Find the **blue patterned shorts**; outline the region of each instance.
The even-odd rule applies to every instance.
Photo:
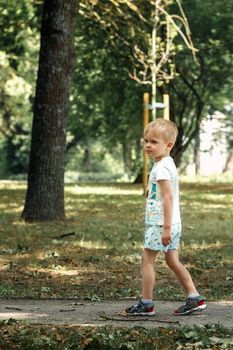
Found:
[[[145,231],[145,239],[144,248],[145,248],[157,251],[166,252],[169,250],[175,250],[179,248],[180,239],[181,235],[181,225],[182,224],[178,223],[172,225],[172,236],[171,243],[167,246],[166,247],[162,244],[161,239],[162,234],[163,230],[163,227],[159,225],[147,225]]]

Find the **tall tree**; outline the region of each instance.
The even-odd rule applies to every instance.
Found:
[[[176,76],[168,85],[159,86],[160,94],[169,92],[171,96],[170,116],[179,126],[179,136],[173,152],[177,165],[181,163],[182,155],[198,134],[200,123],[205,116],[210,106],[216,105],[216,97],[220,95],[226,96],[226,86],[231,86],[233,65],[232,64],[232,2],[225,0],[208,0],[204,2],[200,0],[192,0],[182,3],[190,25],[192,35],[195,45],[198,49],[197,57],[199,65],[195,64],[189,50],[185,48],[183,35],[173,35],[175,40],[172,47],[171,56],[165,66],[165,73],[173,69]],[[81,9],[84,16],[90,19],[91,26],[94,22],[106,32],[105,38],[111,55],[116,57],[115,63],[123,56],[125,63],[128,59],[128,66],[116,67],[122,76],[122,68],[127,68],[132,78],[136,81],[150,84],[150,74],[151,54],[148,48],[151,44],[151,34],[153,23],[153,16],[151,16],[151,3],[157,4],[157,0],[141,1],[122,0],[121,2],[100,0],[87,2]],[[164,0],[160,4],[169,5],[169,12],[173,15],[166,17],[170,21],[175,21],[180,34],[181,27],[177,22],[177,18],[181,13],[180,8],[175,5],[181,2]],[[166,38],[166,20],[160,21],[161,27],[160,37],[156,38],[159,47],[161,43],[162,56],[167,53],[164,37]],[[113,130],[120,133],[121,123]],[[126,78],[121,82],[126,86]],[[129,116],[123,111],[126,120]],[[187,18],[183,16],[184,24]],[[151,88],[146,86],[147,92]]]
[[[198,137],[201,121],[211,110],[222,109],[227,102],[227,95],[232,100],[227,87],[232,85],[233,64],[232,63],[233,54],[232,23],[233,3],[226,0],[206,0],[205,2],[197,1],[186,2],[185,7],[187,13],[188,13],[191,30],[196,46],[199,50],[197,57],[199,62],[198,66],[193,64],[189,56],[185,50],[178,52],[176,59],[176,68],[178,76],[169,86],[169,90],[171,95],[171,118],[176,121],[179,128],[179,137],[172,152],[178,166],[180,164],[183,154],[193,140],[198,148]]]
[[[22,215],[26,221],[42,221],[60,219],[64,219],[64,155],[66,144],[66,131],[68,111],[69,93],[74,57],[74,31],[78,0],[45,0],[43,10],[41,33],[41,40],[39,64],[34,110],[31,145],[30,160],[28,178],[28,187],[26,197],[25,206]]]
[[[28,156],[30,144],[29,137],[32,123],[31,119],[31,109],[32,95],[34,91],[35,81],[35,70],[38,62],[40,17],[35,14],[42,6],[34,3],[34,0],[21,0],[18,2],[7,2],[0,0],[0,81],[0,146],[1,150],[0,159],[0,175],[5,176],[13,174],[26,173],[28,168]]]

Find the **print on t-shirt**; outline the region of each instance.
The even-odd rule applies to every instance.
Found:
[[[161,217],[161,201],[159,197],[158,199],[158,190],[156,182],[151,184],[151,189],[149,189],[149,193],[150,195],[148,199],[147,198],[146,213],[146,224],[149,225],[153,225],[158,224],[159,214],[159,212]]]
[[[176,167],[172,158],[169,156],[163,158],[159,161],[154,163],[150,173],[148,184],[148,197],[146,207],[146,215],[145,219],[147,225],[158,225],[160,226],[164,224],[164,220],[163,199],[160,186],[159,181],[163,180],[170,181],[172,192],[173,197],[172,210],[172,224],[180,223],[179,197],[179,191],[178,176]]]

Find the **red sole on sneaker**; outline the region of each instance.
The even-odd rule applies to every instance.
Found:
[[[202,303],[200,304],[202,305],[199,305],[195,308],[182,313],[174,312],[175,317],[176,316],[180,316],[189,315],[197,311],[204,311],[202,310],[206,309],[207,306],[205,302],[204,302]]]

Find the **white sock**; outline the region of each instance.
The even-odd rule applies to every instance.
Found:
[[[147,304],[152,303],[152,299],[142,299],[144,298],[141,299],[142,303]]]
[[[189,295],[188,293],[188,298],[193,298],[193,299],[198,297],[199,296],[201,295],[198,293],[190,293]]]

